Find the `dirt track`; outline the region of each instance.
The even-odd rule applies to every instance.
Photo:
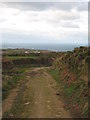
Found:
[[[25,85],[26,83],[26,88],[23,93],[24,107],[25,105],[23,113],[21,113],[20,117],[25,118],[71,118],[70,112],[65,110],[64,108],[64,104],[60,98],[60,97],[57,96],[56,83],[54,79],[53,81],[53,78],[43,69],[45,68],[34,68],[31,70],[27,70],[25,76],[26,74],[26,80]],[[7,103],[3,102],[3,107]],[[11,102],[9,101],[8,101],[8,97],[7,100],[5,101]],[[21,104],[23,104],[22,102]],[[11,105],[10,106],[11,108]],[[8,106],[7,107],[8,109]]]

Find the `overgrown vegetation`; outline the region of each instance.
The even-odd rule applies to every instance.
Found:
[[[60,85],[63,86],[62,89],[63,93],[62,93],[64,97],[65,101],[68,105],[67,104],[66,109],[70,109],[72,112],[74,116],[79,117],[87,117],[88,115],[88,72],[89,56],[88,52],[89,48],[85,47],[81,47],[79,48],[75,48],[75,50],[71,52],[67,52],[62,54],[59,54],[57,59],[54,62],[52,69],[49,70],[49,72]]]
[[[3,68],[3,74],[2,78],[3,76],[2,80],[3,78],[2,85],[2,90],[3,94],[2,95],[2,99],[8,98],[7,97],[9,94],[10,90],[16,87],[20,80],[24,78],[24,76],[25,68],[12,68],[10,69],[6,69],[4,70]]]

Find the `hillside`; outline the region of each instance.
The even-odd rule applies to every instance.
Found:
[[[66,104],[65,108],[70,110],[74,116],[83,117],[89,116],[88,115],[88,70],[89,60],[90,48],[85,47],[81,47],[79,48],[75,48],[74,51],[70,52],[62,53],[58,54],[58,56],[56,60],[54,62],[52,67],[49,71],[49,72],[55,79],[58,83],[61,90],[62,88],[62,93],[60,90],[58,94],[64,98]]]

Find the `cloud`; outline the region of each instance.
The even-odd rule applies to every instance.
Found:
[[[41,37],[42,39],[42,41],[46,39],[47,43],[49,41],[58,42],[62,42],[62,40],[66,40],[66,43],[67,42],[73,42],[73,38],[74,40],[76,39],[75,35],[79,36],[79,41],[83,39],[87,40],[88,23],[87,21],[88,19],[88,12],[83,6],[81,10],[81,2],[80,5],[78,2],[78,5],[79,7],[76,6],[77,2],[76,4],[72,3],[68,4],[60,3],[61,4],[53,3],[49,3],[44,5],[44,3],[33,3],[27,4],[15,3],[17,4],[9,3],[4,3],[0,4],[0,29],[3,29],[4,37],[6,33],[10,35],[10,34],[14,34],[18,36],[20,33],[20,36],[24,35],[27,36],[31,36],[27,38],[31,41],[36,39],[37,37],[37,42]],[[72,38],[72,40],[70,39],[70,41],[67,41],[68,38]],[[5,37],[3,38],[7,39]],[[83,3],[82,5],[84,5]],[[83,35],[85,36],[82,36]],[[31,39],[32,37],[32,40]]]
[[[63,27],[68,28],[79,28],[79,25],[74,23],[68,22],[64,22],[64,24],[62,24]]]
[[[75,2],[13,2],[15,3],[11,2],[9,2],[3,3],[9,6],[7,7],[11,7],[19,9],[28,11],[29,10],[40,11],[50,9],[50,8],[55,9],[64,10],[68,11],[74,8],[75,8],[80,11],[83,11],[88,10],[88,3],[86,2],[79,2],[81,3],[77,2],[73,1]]]

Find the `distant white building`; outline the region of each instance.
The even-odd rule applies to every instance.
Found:
[[[29,54],[29,51],[25,51],[25,54]]]
[[[38,53],[39,54],[40,54],[39,50]]]
[[[39,51],[35,51],[34,53],[39,53],[37,54],[41,53]]]

